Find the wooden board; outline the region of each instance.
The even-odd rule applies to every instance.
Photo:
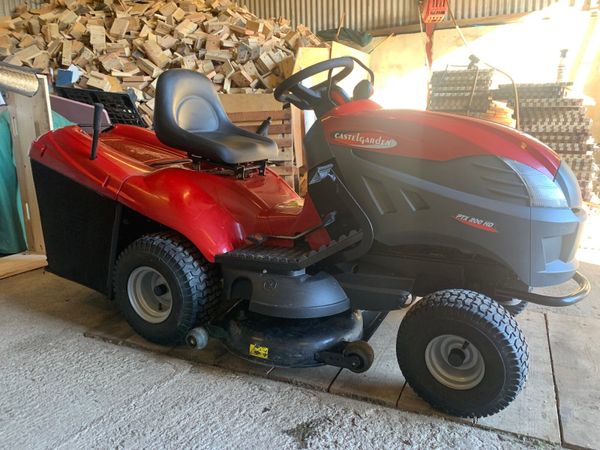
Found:
[[[285,381],[300,386],[305,386],[317,389],[318,390],[327,392],[330,386],[342,369],[331,366],[322,366],[318,367],[298,369],[286,368],[275,368],[269,375],[270,378],[280,381]]]
[[[269,128],[270,134],[291,134],[291,124],[287,123],[283,123],[281,124],[272,124]],[[237,125],[243,129],[252,132],[256,131],[257,127],[253,125]]]
[[[349,56],[357,59],[369,67],[370,63],[370,55],[361,51],[337,42],[332,42],[331,51],[331,59],[345,56]],[[343,80],[338,84],[351,96],[352,96],[353,91],[358,82],[368,77],[368,73],[356,63],[355,64],[354,70]]]
[[[277,101],[272,94],[223,94],[218,97],[227,113],[251,112],[268,111],[282,110],[283,104]]]
[[[240,112],[231,112],[226,110],[231,121],[235,123],[250,122],[255,122],[259,123],[266,119],[269,115],[274,120],[288,120],[291,118],[291,114],[289,110],[277,110],[251,111],[251,110]]]
[[[554,392],[551,361],[544,318],[542,314],[527,311],[517,318],[529,345],[530,361],[530,373],[524,389],[510,406],[501,412],[491,417],[481,419],[477,422],[484,426],[517,433],[554,442],[560,442],[560,432],[557,415],[557,404]],[[398,403],[398,408],[427,414],[439,414],[417,395],[408,384],[404,389]]]
[[[294,144],[294,158],[296,163],[296,167],[300,168],[304,166],[304,150],[303,141],[305,133],[304,123],[303,116],[303,111],[296,107],[291,104],[292,126],[292,137]],[[303,195],[302,191],[298,192]]]
[[[284,369],[247,362],[228,353],[221,344],[212,339],[207,349],[200,351],[179,347],[174,349],[149,347],[141,338],[134,338],[121,316],[115,316],[96,328],[87,331],[85,335],[124,345],[128,345],[168,354],[172,356],[259,376],[273,379],[393,406],[396,395],[401,388],[401,395],[396,407],[421,413],[440,415],[419,398],[407,384],[402,388],[404,379],[398,369],[395,359],[395,342],[398,323],[404,311],[392,312],[370,341],[376,350],[376,360],[370,370],[362,374],[356,374],[333,367],[321,367],[309,369]],[[563,442],[572,446],[595,447],[600,440],[600,433],[596,424],[600,418],[597,405],[600,401],[599,371],[600,363],[600,352],[596,343],[600,338],[600,319],[568,316],[563,314],[548,313],[552,354],[558,390],[563,432]],[[512,405],[498,415],[476,421],[478,426],[531,436],[553,442],[561,442],[556,412],[557,406],[552,379],[552,367],[544,314],[526,311],[518,320],[530,345],[530,376],[524,390]],[[475,424],[465,418],[464,423]]]
[[[31,170],[31,165],[29,157],[29,150],[33,141],[43,134],[53,129],[47,80],[44,76],[38,75],[40,86],[38,92],[31,98],[7,91],[7,103],[10,116],[10,121],[13,144],[13,153],[16,166],[24,217],[27,242],[29,251],[34,253],[45,254],[45,247],[36,193]]]
[[[508,429],[516,433],[534,437],[553,442],[560,442],[560,433],[554,388],[550,351],[546,331],[545,315],[527,311],[517,317],[518,323],[524,333],[529,347],[530,363],[528,380],[524,389],[510,406],[496,415],[478,420],[482,425],[500,429]],[[526,417],[537,417],[536,421],[522,420]]]
[[[303,167],[305,159],[304,152],[304,137],[306,130],[304,116],[304,112],[295,106],[291,106],[291,110],[293,119],[292,133],[294,144],[294,158],[298,168]],[[297,51],[293,69],[293,74],[314,64],[327,60],[330,56],[330,48],[318,48],[301,47]],[[326,74],[321,74],[320,78],[313,77],[307,81],[307,85],[313,85],[326,79]],[[305,193],[300,191],[302,196]]]
[[[46,267],[47,263],[45,255],[22,253],[19,254],[7,256],[0,258],[0,279],[6,278],[26,272]]]
[[[597,448],[600,441],[600,408],[600,348],[598,344],[600,340],[600,320],[596,318],[570,316],[563,314],[547,313],[550,340],[557,391],[559,399],[559,407],[564,443],[571,448]]]
[[[296,54],[296,58],[293,70],[293,74],[312,65],[330,59],[330,48],[322,48],[300,47]],[[303,83],[307,86],[313,86],[326,80],[328,74],[324,72],[308,79]]]
[[[361,51],[333,41],[331,48],[319,48],[303,47],[298,49],[295,62],[293,69],[293,74],[314,64],[333,58],[344,56],[352,56],[369,66],[369,55]],[[291,107],[293,120],[292,133],[293,137],[296,166],[299,168],[303,166],[305,158],[304,153],[303,141],[307,126],[304,119],[304,112],[293,106]],[[351,95],[356,84],[366,76],[366,72],[360,68],[356,68],[340,85]],[[303,83],[309,87],[327,80],[327,71],[310,78]]]
[[[366,373],[355,373],[344,369],[336,379],[330,389],[331,393],[344,395],[360,399],[366,399],[390,406],[395,407],[405,384],[405,380],[398,366],[394,342],[395,343],[399,325],[406,311],[401,310],[391,312],[382,323],[376,332],[369,341],[375,353],[375,359],[372,366]]]

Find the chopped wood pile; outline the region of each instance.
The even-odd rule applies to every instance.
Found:
[[[308,28],[301,25],[294,29],[286,18],[260,19],[245,8],[227,0],[103,0],[52,0],[39,8],[29,9],[24,5],[17,7],[12,17],[0,17],[0,59],[11,64],[35,68],[44,71],[69,68],[74,64],[81,72],[81,77],[77,79],[76,86],[112,92],[134,91],[145,120],[151,124],[154,102],[153,98],[157,77],[168,68],[184,68],[199,71],[212,80],[217,91],[225,93],[252,93],[272,90],[293,71],[295,51],[300,47],[324,45]]]

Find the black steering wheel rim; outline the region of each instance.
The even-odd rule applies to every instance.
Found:
[[[316,102],[321,99],[321,95],[317,93],[316,88],[339,82],[348,76],[354,68],[354,58],[350,57],[340,57],[320,62],[299,71],[285,80],[275,89],[274,94],[275,99],[283,103],[291,103],[297,107],[304,110],[314,109],[314,105],[310,102]],[[333,76],[328,77],[328,80],[310,88],[302,85],[302,81],[322,72],[328,71],[332,72],[335,68],[342,68],[342,70]]]

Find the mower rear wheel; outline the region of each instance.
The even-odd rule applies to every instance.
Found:
[[[114,283],[115,299],[126,319],[135,331],[147,340],[164,345],[175,345],[183,343],[188,332],[199,323],[206,323],[214,317],[221,292],[221,283],[217,268],[206,261],[193,244],[175,233],[161,233],[143,236],[128,246],[120,255],[115,266]]]
[[[514,318],[497,303],[485,295],[466,290],[450,289],[427,295],[409,311],[400,325],[397,341],[397,356],[400,368],[406,379],[415,392],[435,408],[449,414],[462,417],[482,417],[497,413],[513,401],[524,385],[528,371],[528,351],[525,339]]]

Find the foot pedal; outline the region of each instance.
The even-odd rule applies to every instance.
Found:
[[[223,254],[215,256],[216,262],[233,267],[255,270],[284,271],[292,271],[301,270],[325,259],[361,241],[363,236],[362,232],[353,230],[346,235],[342,235],[336,240],[332,240],[329,245],[323,246],[317,251],[301,248],[270,247],[261,243],[255,244]]]

